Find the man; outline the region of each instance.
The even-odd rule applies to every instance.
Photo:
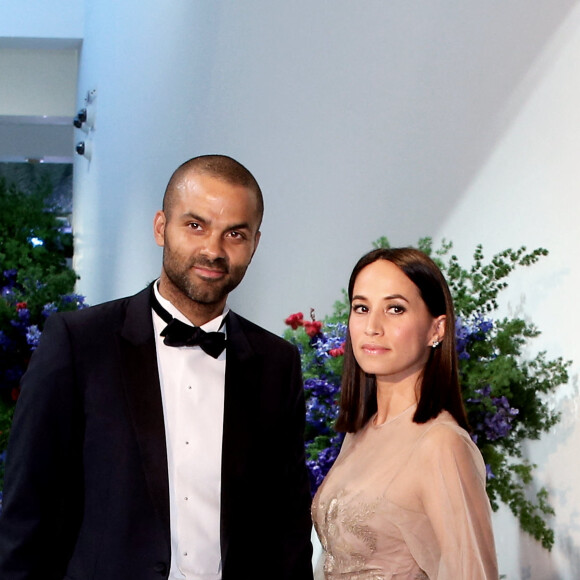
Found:
[[[51,315],[22,383],[8,451],[3,513],[0,517],[0,579],[5,580],[150,580],[311,579],[310,498],[303,448],[304,405],[298,352],[288,343],[235,314],[226,305],[227,296],[241,281],[259,243],[263,204],[259,186],[245,167],[226,156],[201,156],[178,167],[167,186],[162,209],[154,218],[154,236],[164,253],[160,280],[136,295],[77,312]],[[192,338],[192,324],[208,332]]]

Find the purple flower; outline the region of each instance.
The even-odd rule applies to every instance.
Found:
[[[307,459],[306,463],[309,472],[311,492],[314,495],[336,459],[340,450],[344,436],[342,433],[334,435],[330,440],[328,446],[320,451],[315,458]]]
[[[17,314],[18,318],[22,321],[28,321],[30,316],[30,312],[27,307],[22,307],[17,310]]]
[[[27,343],[31,348],[31,350],[35,350],[37,347],[40,339],[41,333],[37,325],[32,325],[27,328],[26,337]]]
[[[339,386],[323,379],[315,379],[311,378],[306,380],[304,384],[306,399],[306,422],[309,427],[319,434],[327,434],[330,430],[330,426],[336,419],[338,412],[338,407],[335,401],[336,395],[339,390]]]
[[[475,391],[481,397],[470,397],[465,402],[475,404],[482,404],[484,400],[491,401],[492,411],[482,409],[474,413],[472,420],[475,425],[475,429],[478,433],[472,436],[476,444],[478,435],[483,435],[489,441],[494,441],[508,435],[512,427],[512,419],[519,414],[519,410],[511,407],[506,396],[494,397],[491,396],[491,386],[487,385]]]
[[[328,352],[340,347],[344,344],[346,337],[347,325],[342,323],[337,323],[335,324],[326,324],[324,333],[319,333],[313,341],[311,346],[315,349],[317,360],[321,363],[332,356]]]
[[[14,297],[14,291],[12,286],[4,286],[1,290],[1,296],[8,301]]]
[[[497,410],[495,414],[488,413],[483,420],[485,435],[490,442],[506,436],[511,429],[511,424],[513,417],[518,416],[519,410],[511,407],[506,397],[502,396],[497,398],[491,398]]]
[[[5,348],[10,345],[11,342],[9,338],[4,331],[0,330],[0,348],[4,349]]]
[[[56,304],[54,302],[50,302],[50,303],[45,304],[42,310],[42,315],[46,318],[47,318],[52,314],[56,312],[57,312],[58,308]]]
[[[486,339],[486,335],[493,329],[493,321],[489,319],[485,319],[481,314],[477,314],[466,320],[459,316],[456,319],[455,329],[457,350],[458,354],[460,360],[469,360],[471,356],[468,350],[475,341],[481,341]]]
[[[9,269],[3,271],[3,275],[9,285],[14,285],[16,282],[17,277],[17,273],[18,273],[16,269]]]
[[[63,295],[61,300],[62,300],[63,305],[68,305],[72,304],[79,310],[87,307],[85,300],[84,296],[74,293],[70,293],[72,294]]]
[[[17,309],[16,315],[15,319],[10,320],[10,324],[15,328],[25,329],[28,325],[30,318],[30,312],[27,307],[22,307]]]

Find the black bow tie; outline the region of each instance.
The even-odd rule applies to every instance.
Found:
[[[151,300],[151,304],[154,311],[168,324],[161,334],[164,338],[164,344],[175,347],[188,346],[199,346],[208,354],[214,358],[218,358],[223,351],[226,345],[226,338],[224,332],[207,332],[198,327],[183,323],[179,320],[172,317],[170,313],[165,310],[158,301],[152,288]]]

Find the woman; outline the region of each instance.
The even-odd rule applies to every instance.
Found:
[[[336,429],[347,433],[339,457],[316,494],[312,507],[313,519],[325,554],[324,571],[325,579],[395,580],[497,580],[498,576],[489,502],[485,490],[485,467],[480,452],[467,433],[468,425],[460,393],[454,332],[455,322],[451,296],[443,275],[433,261],[422,252],[411,248],[377,249],[360,258],[350,278],[348,293],[351,305],[340,408]]]

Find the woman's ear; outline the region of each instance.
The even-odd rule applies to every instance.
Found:
[[[446,332],[446,315],[441,315],[436,317],[433,322],[431,344],[434,342],[440,343],[444,340]]]

